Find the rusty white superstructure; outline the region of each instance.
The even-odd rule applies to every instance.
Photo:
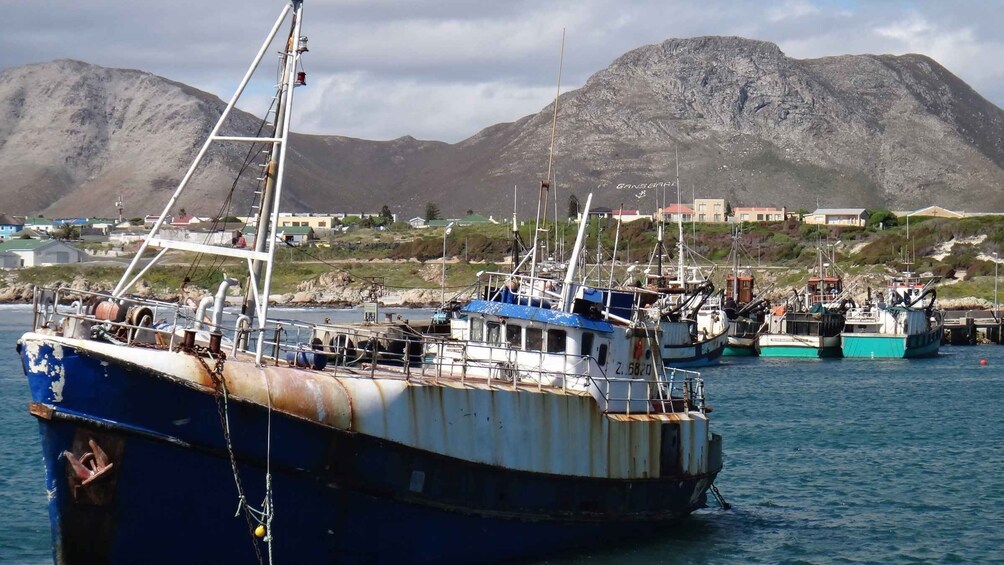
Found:
[[[457,341],[379,325],[312,324],[269,318],[267,301],[294,86],[306,83],[297,63],[307,46],[301,33],[303,2],[294,0],[283,10],[244,80],[141,249],[180,249],[245,259],[248,276],[224,279],[216,296],[207,296],[194,308],[127,295],[149,267],[136,258],[112,294],[36,289],[33,327],[18,342],[42,439],[55,562],[61,563],[324,562],[483,562],[526,556],[672,528],[673,521],[702,506],[722,463],[720,436],[711,432],[702,381],[697,374],[660,370],[657,323],[600,319],[573,293],[562,294],[565,308],[549,321],[540,303],[523,305],[519,342],[502,345],[471,333],[459,355]],[[176,242],[159,238],[158,230],[212,143],[252,143],[266,152],[255,249]],[[289,18],[290,32],[281,49],[273,132],[254,138],[219,135],[220,128],[280,27]],[[224,303],[229,287],[245,289],[245,308],[230,313]],[[545,352],[533,349],[546,328],[547,361],[532,365]],[[614,361],[634,363],[621,372],[613,368]],[[566,327],[563,343],[549,330]],[[586,332],[593,332],[592,347],[584,347]]]

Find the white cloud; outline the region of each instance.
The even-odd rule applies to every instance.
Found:
[[[526,114],[528,107],[543,108],[554,95],[553,87],[521,87],[502,82],[438,82],[386,79],[366,73],[354,72],[325,77],[308,87],[307,91],[299,90],[297,132],[334,134],[381,140],[410,135],[421,139],[456,140],[468,137],[487,125],[512,120]]]
[[[816,14],[820,12],[821,9],[808,0],[786,0],[779,5],[775,5],[767,11],[767,19],[773,22],[777,22],[788,19],[797,19]]]

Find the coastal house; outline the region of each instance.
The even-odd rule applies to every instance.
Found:
[[[480,214],[472,213],[458,220],[458,225],[462,226],[490,224],[498,224],[498,221],[493,218],[492,216],[486,217]]]
[[[39,216],[40,217],[27,217],[24,221],[24,228],[31,229],[38,232],[50,233],[56,229],[57,225],[53,220]]]
[[[341,221],[332,214],[302,213],[284,213],[280,212],[277,225],[281,228],[290,227],[308,227],[314,230],[326,230],[331,229]]]
[[[427,222],[425,218],[421,217],[414,217],[408,221],[409,225],[413,228],[418,229],[426,227]]]
[[[277,228],[276,236],[282,241],[295,246],[300,246],[309,244],[312,240],[316,239],[313,228],[306,226],[289,226]]]
[[[202,222],[212,220],[209,218],[202,218],[191,215],[184,215],[173,218],[169,223],[171,227],[189,229]]]
[[[611,217],[624,223],[628,223],[637,220],[650,218],[651,216],[647,214],[643,214],[638,210],[616,209],[612,211]]]
[[[34,230],[29,228],[25,228],[13,234],[9,239],[49,239],[50,235],[44,232]]]
[[[159,217],[158,215],[146,215],[144,218],[144,225],[149,228],[155,224]],[[165,224],[171,224],[175,218],[173,216],[169,216],[165,217]]]
[[[705,223],[718,223],[726,221],[727,204],[725,199],[717,198],[695,198],[693,208],[695,216],[695,221]]]
[[[20,232],[24,227],[24,219],[4,214],[0,214],[0,241],[11,238],[14,234]]]
[[[681,204],[675,203],[656,211],[652,216],[653,220],[658,221],[676,222],[680,221],[685,222],[690,222],[694,221],[694,211],[691,207]]]
[[[381,217],[380,211],[375,213],[333,213],[329,215],[336,218],[341,221],[347,218],[356,218],[363,219],[368,217],[377,218]],[[391,221],[396,223],[397,219],[397,214],[391,213]]]
[[[730,221],[737,222],[759,222],[784,221],[787,217],[787,212],[786,208],[762,207],[735,207],[732,211],[732,216],[730,216]]]
[[[477,214],[470,214],[462,218],[444,219],[430,220],[425,223],[425,227],[434,228],[442,228],[452,223],[456,226],[466,226],[490,224],[499,224],[492,216],[487,217]]]
[[[865,226],[869,215],[865,209],[848,208],[844,209],[838,208],[836,209],[818,209],[804,217],[804,223],[811,224],[845,226],[857,226],[861,227]]]
[[[62,241],[51,239],[46,240],[34,239],[12,239],[0,243],[0,254],[9,256],[3,262],[6,266],[10,254],[16,255],[18,263],[15,267],[27,267],[75,263],[86,261],[87,257],[86,253]]]
[[[147,232],[133,231],[118,231],[110,234],[108,239],[111,244],[124,247],[126,245],[136,242],[142,241],[145,237]],[[158,237],[163,237],[160,233]]]
[[[104,235],[108,235],[112,230],[117,228],[119,223],[118,219],[104,218],[90,218],[85,224],[85,226]]]
[[[614,210],[608,207],[597,206],[590,209],[588,215],[593,218],[608,218],[612,217]],[[581,221],[581,211],[578,215],[577,221]]]
[[[944,218],[956,219],[960,219],[968,216],[963,212],[953,211],[936,205],[932,205],[913,211],[894,211],[893,213],[899,218],[904,218],[907,216],[920,216]]]

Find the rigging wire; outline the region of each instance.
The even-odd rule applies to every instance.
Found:
[[[252,143],[246,156],[217,214],[212,223],[203,243],[208,245],[211,235],[216,232],[221,220],[229,217],[233,207],[235,194],[238,184],[257,154],[261,151],[262,143]],[[223,256],[214,258],[211,264],[198,282],[209,283],[212,279],[213,275],[221,271],[223,265],[227,258]],[[204,254],[199,252],[189,266],[184,278],[185,283],[192,281],[202,262]],[[255,135],[259,136],[268,124],[268,115],[273,111],[278,99],[277,95],[273,100],[264,118],[260,122]],[[254,203],[253,198],[248,212],[253,209]],[[243,232],[246,223],[239,226]],[[258,185],[260,188],[262,181],[258,180]]]

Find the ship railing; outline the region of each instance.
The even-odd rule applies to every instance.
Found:
[[[288,320],[275,322],[267,329],[266,356],[270,363],[316,369],[336,376],[362,378],[399,378],[437,384],[442,380],[468,386],[504,387],[513,390],[559,390],[563,393],[576,392],[592,394],[603,413],[643,414],[705,411],[704,385],[699,373],[680,369],[657,369],[649,376],[624,376],[613,374],[594,357],[566,352],[559,353],[519,349],[506,344],[468,341],[406,332],[390,333],[386,328],[341,324],[311,324]]]
[[[64,287],[54,288],[35,287],[33,294],[33,330],[50,329],[63,336],[81,339],[96,338],[118,344],[154,346],[171,348],[175,345],[176,333],[174,329],[183,323],[182,307],[177,304],[147,298],[133,297],[113,300],[109,293]]]
[[[702,412],[706,412],[706,401],[704,383],[699,373],[682,369],[668,368],[657,381],[626,377],[608,377],[593,380],[594,387],[591,391],[606,413],[636,414]]]
[[[682,369],[664,368],[659,363],[645,373],[632,376],[612,374],[608,371],[611,364],[601,366],[595,357],[570,353],[554,353],[519,349],[505,345],[437,338],[426,341],[426,351],[434,361],[432,365],[433,376],[459,377],[461,381],[472,376],[483,382],[520,386],[554,387],[566,392],[570,390],[586,391],[595,397],[603,413],[647,414],[695,410],[704,412],[705,408],[704,385],[699,373]]]
[[[102,340],[118,344],[173,349],[183,345],[186,334],[195,336],[194,345],[212,348],[226,348],[231,356],[255,351],[259,332],[263,332],[264,360],[271,364],[320,370],[338,376],[396,378],[437,383],[442,378],[464,385],[528,389],[588,392],[596,399],[603,413],[649,414],[704,409],[704,387],[698,373],[679,369],[656,370],[653,377],[611,375],[609,367],[600,365],[595,357],[564,352],[529,351],[502,344],[473,342],[420,334],[406,326],[371,326],[348,324],[320,324],[291,320],[269,320],[264,330],[250,327],[245,317],[239,317],[231,327],[213,327],[207,314],[179,304],[134,297],[113,300],[107,293],[67,288],[36,289],[33,296],[33,330],[48,328],[68,337]]]
[[[553,277],[494,272],[482,273],[478,283],[478,297],[488,301],[547,307],[551,303],[561,298],[561,281]]]
[[[265,357],[272,363],[322,370],[333,375],[362,378],[400,378],[437,384],[443,379],[465,386],[505,387],[514,390],[525,389],[575,391],[592,394],[604,413],[648,414],[696,411],[705,411],[704,383],[697,372],[658,366],[644,375],[614,375],[594,357],[566,352],[561,353],[520,349],[504,343],[475,342],[388,329],[384,327],[347,324],[313,324],[289,320],[272,320],[266,331]],[[238,336],[234,346],[242,342]]]

